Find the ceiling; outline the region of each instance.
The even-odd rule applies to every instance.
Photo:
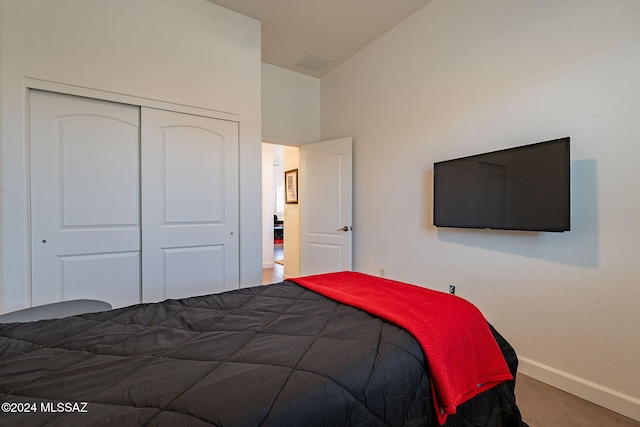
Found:
[[[261,21],[262,49],[262,61],[274,65],[318,78],[323,76],[364,47],[401,22],[432,0],[207,0],[213,3]],[[305,57],[306,65],[299,61]]]

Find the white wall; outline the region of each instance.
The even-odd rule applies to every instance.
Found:
[[[308,76],[268,64],[262,63],[262,127],[263,141],[291,145],[300,145],[319,141],[320,137],[320,79]]]
[[[27,98],[26,77],[130,96],[237,114],[240,118],[240,209],[241,285],[253,285],[261,283],[261,223],[260,216],[261,100],[260,23],[254,20],[219,7],[204,0],[55,0],[0,0],[0,80],[2,132],[0,142],[2,157],[2,240],[4,268],[1,277],[5,311],[30,305],[29,224],[29,164],[27,128]]]
[[[636,0],[485,0],[481,2],[458,0],[435,0],[322,79],[322,139],[354,136],[354,269],[375,274],[384,267],[386,276],[445,291],[448,283],[455,284],[460,295],[475,303],[517,349],[523,371],[640,420],[640,281],[640,167],[640,84],[640,3]],[[432,227],[432,176],[433,162],[565,136],[572,137],[572,231],[563,234],[439,229]]]

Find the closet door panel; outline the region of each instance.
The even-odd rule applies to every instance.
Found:
[[[234,122],[147,108],[142,108],[142,249],[143,302],[148,302],[218,292],[239,287],[238,194],[238,124]]]
[[[140,250],[132,252],[61,256],[59,259],[61,264],[60,269],[64,278],[66,299],[95,299],[96,295],[92,288],[108,290],[109,302],[115,307],[130,305],[140,301]],[[88,288],[87,284],[92,284]]]
[[[36,305],[78,298],[98,299],[110,302],[115,308],[140,302],[140,251],[139,150],[139,107],[34,90],[30,92],[31,110],[31,194],[32,304]]]
[[[165,170],[164,180],[165,184],[164,194],[165,222],[169,224],[222,224],[224,217],[224,166],[225,138],[221,135],[206,129],[196,128],[180,129],[167,129],[164,134],[165,142],[164,152]]]
[[[63,118],[60,123],[61,144],[60,148],[62,212],[64,227],[76,226],[137,225],[139,221],[139,169],[137,127],[116,121],[112,118],[83,115]]]
[[[225,252],[225,245],[213,245],[209,246],[163,249],[163,264],[166,293],[165,298],[181,298],[187,296],[221,292],[225,290],[224,264]],[[196,271],[193,266],[200,266]]]

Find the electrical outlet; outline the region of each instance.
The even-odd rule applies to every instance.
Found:
[[[455,289],[457,288],[453,285],[449,285],[449,293],[453,295],[455,294]]]

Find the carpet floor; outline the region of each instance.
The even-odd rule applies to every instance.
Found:
[[[523,420],[531,427],[607,427],[611,426],[622,427],[640,427],[640,421],[636,421],[570,394],[519,373],[516,379],[516,402],[521,412]]]

